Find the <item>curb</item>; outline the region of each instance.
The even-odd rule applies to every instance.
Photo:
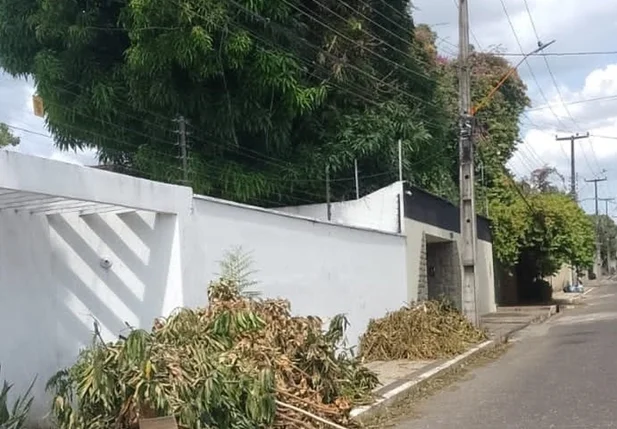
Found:
[[[371,418],[386,408],[403,399],[412,392],[418,390],[427,382],[442,375],[446,372],[464,364],[476,355],[490,347],[499,344],[494,340],[488,340],[462,354],[455,357],[427,371],[422,373],[410,380],[382,394],[373,404],[352,409],[349,416],[354,420],[359,421]]]
[[[559,313],[559,305],[551,305],[546,307],[546,313],[540,313],[535,317],[526,322],[521,324],[510,330],[504,334],[492,338],[497,344],[501,343],[505,343],[509,341],[513,334],[517,333],[522,330],[525,329],[531,325],[539,324],[543,323],[550,318],[558,313]]]
[[[522,330],[533,324],[538,324],[542,323],[558,312],[557,306],[552,305],[547,308],[548,311],[540,314],[528,322],[499,337],[488,340],[462,354],[440,364],[414,377],[410,380],[385,392],[372,404],[355,408],[351,410],[350,415],[351,419],[360,422],[373,418],[389,407],[405,399],[410,394],[422,388],[425,384],[466,363],[474,357],[485,350],[507,342],[513,334]]]

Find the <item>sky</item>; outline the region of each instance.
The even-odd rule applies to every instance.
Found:
[[[532,107],[521,118],[521,137],[523,141],[508,167],[519,177],[529,176],[533,170],[546,165],[555,167],[569,185],[570,176],[570,141],[556,141],[554,137],[590,133],[591,138],[577,140],[575,146],[579,198],[584,209],[591,213],[594,209],[594,185],[585,181],[606,176],[607,180],[598,184],[599,198],[617,198],[617,54],[605,55],[558,55],[530,57],[518,70],[527,85]],[[541,42],[556,41],[545,52],[552,54],[580,52],[617,51],[613,37],[606,37],[617,32],[617,9],[605,0],[527,0],[528,11],[523,0],[469,0],[471,37],[470,41],[478,51],[493,51],[497,49],[506,54],[518,54],[530,52],[538,46],[537,32]],[[0,122],[7,122],[23,140],[16,150],[21,152],[63,161],[89,165],[96,164],[95,153],[62,152],[55,148],[42,118],[34,117],[32,105],[33,86],[30,82],[15,79],[0,72]],[[458,38],[458,13],[457,0],[415,0],[413,15],[416,22],[430,24],[438,35],[438,46],[446,56],[456,55]],[[609,205],[610,214],[617,214],[617,201]],[[508,56],[515,64],[521,57]],[[600,208],[604,212],[605,203]]]
[[[570,141],[559,142],[554,138],[590,132],[591,138],[577,140],[575,144],[575,157],[578,191],[582,207],[590,213],[595,211],[594,185],[586,180],[606,177],[607,181],[598,183],[598,198],[617,198],[617,53],[609,55],[543,56],[530,57],[518,70],[527,87],[533,105],[521,118],[521,137],[523,141],[508,167],[519,177],[529,176],[534,169],[547,165],[556,168],[570,186]],[[617,51],[613,37],[606,36],[617,32],[617,10],[610,0],[527,0],[528,10],[524,0],[469,0],[471,42],[477,50],[517,54],[530,52],[538,47],[538,39],[544,43],[556,41],[544,51],[550,54],[608,51]],[[416,22],[430,24],[438,35],[438,46],[445,55],[456,55],[458,38],[458,0],[415,0],[413,15]],[[609,214],[617,214],[617,205],[609,202]],[[514,64],[522,57],[507,56]],[[605,213],[605,202],[600,202],[600,212]]]

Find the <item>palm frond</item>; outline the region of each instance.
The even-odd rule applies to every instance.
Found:
[[[252,257],[252,252],[244,251],[242,247],[238,246],[227,251],[224,255],[223,259],[219,262],[220,272],[216,276],[236,285],[238,291],[242,296],[249,297],[257,297],[261,296],[261,291],[249,290],[260,283],[252,277],[259,271],[253,269],[254,261]]]

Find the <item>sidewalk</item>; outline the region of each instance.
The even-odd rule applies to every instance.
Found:
[[[485,315],[481,317],[481,324],[489,333],[491,339],[500,342],[506,341],[510,335],[528,326],[533,323],[540,323],[549,318],[557,312],[557,305],[541,305],[539,306],[519,306],[499,307],[496,312]]]
[[[351,417],[362,422],[377,415],[389,406],[405,398],[415,390],[420,389],[427,382],[463,364],[481,352],[508,340],[510,335],[534,323],[541,323],[556,313],[556,306],[546,306],[512,307],[501,308],[495,313],[488,314],[481,318],[481,324],[489,333],[489,340],[472,347],[466,352],[453,358],[447,359],[419,361],[407,361],[403,360],[371,362],[365,365],[377,374],[381,384],[374,392],[377,399],[373,404],[356,408],[351,413]]]

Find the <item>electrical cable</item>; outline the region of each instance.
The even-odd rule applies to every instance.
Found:
[[[582,131],[582,129],[576,120],[575,120],[570,111],[565,103],[564,98],[557,82],[557,81],[546,56],[542,56],[543,59],[557,93],[559,100],[565,111],[568,116],[572,122],[579,131]],[[529,7],[528,0],[523,0],[527,14],[531,23],[533,31],[536,37],[536,41],[540,44],[541,43],[539,35],[532,15]],[[601,170],[591,141],[589,142],[592,154],[592,157],[595,163],[599,170]],[[586,153],[583,150],[583,154],[586,159]]]

